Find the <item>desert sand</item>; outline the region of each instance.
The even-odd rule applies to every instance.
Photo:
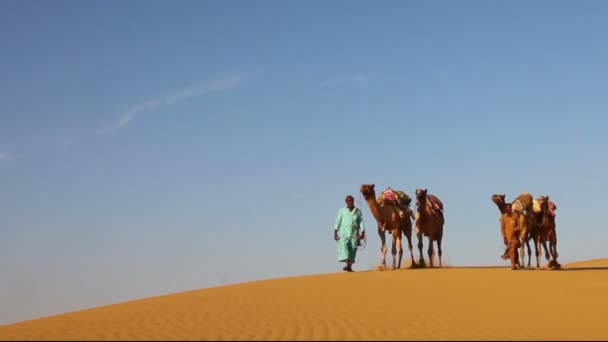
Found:
[[[598,259],[563,265],[562,270],[511,270],[507,267],[448,267],[440,269],[410,269],[325,274],[256,281],[148,298],[0,326],[0,340],[282,340],[528,340],[608,340],[608,259]]]

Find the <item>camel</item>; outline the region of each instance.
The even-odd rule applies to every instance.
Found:
[[[529,244],[530,238],[534,241],[536,260],[537,263],[536,268],[540,268],[539,230],[537,225],[534,221],[533,212],[533,196],[528,192],[523,192],[511,203],[512,211],[513,211],[519,214],[520,235],[522,242],[522,247],[520,251],[522,262],[525,262],[525,251],[523,247],[524,243],[526,245],[528,252],[528,259],[527,268],[531,267],[531,249]]]
[[[432,244],[436,240],[439,260],[439,267],[442,267],[442,248],[441,246],[445,221],[443,213],[443,204],[436,196],[429,194],[426,188],[424,189],[416,189],[417,208],[415,224],[420,258],[418,265],[424,268],[425,264],[422,250],[423,246],[422,237],[423,235],[428,237],[428,254],[430,263],[430,267],[433,267],[435,252]]]
[[[531,194],[527,192],[521,194],[508,206],[512,212],[516,214],[516,216],[519,221],[519,229],[521,242],[520,259],[522,263],[525,261],[525,251],[524,244],[528,251],[528,260],[527,267],[530,267],[531,263],[531,250],[529,242],[533,238],[535,247],[537,249],[538,234],[538,230],[533,218],[533,198]],[[502,215],[506,207],[507,207],[504,194],[494,194],[491,199],[497,206]],[[503,229],[501,226],[501,230],[503,237],[503,241],[507,249],[501,257],[505,259],[507,258],[508,242]],[[539,250],[536,249],[537,263],[537,268],[539,268]]]
[[[539,202],[542,196],[537,199],[533,200],[533,219],[536,231],[537,238],[535,241],[535,246],[537,253],[537,260],[540,264],[540,254],[541,246],[543,247],[545,252],[545,256],[548,262],[550,259],[550,254],[547,245],[547,241],[546,237],[543,233],[543,213],[540,202]]]
[[[540,196],[536,201],[537,201],[539,209],[538,218],[538,234],[539,238],[537,242],[538,250],[540,250],[541,241],[545,250],[549,268],[560,268],[561,266],[557,261],[558,254],[557,251],[557,237],[555,219],[555,211],[557,208],[555,204],[549,199],[549,196]],[[549,242],[549,248],[547,249],[546,242]],[[551,259],[548,257],[550,253]]]
[[[386,269],[386,256],[387,252],[385,232],[388,231],[392,234],[392,268],[397,269],[401,267],[403,251],[402,238],[402,234],[406,236],[408,242],[408,246],[412,260],[412,267],[414,267],[413,247],[411,241],[412,224],[409,215],[406,215],[397,205],[379,204],[376,198],[374,184],[361,184],[360,191],[368,205],[371,212],[378,224],[378,233],[382,243],[381,247],[382,257],[382,261],[379,268]],[[397,250],[399,254],[397,262]]]

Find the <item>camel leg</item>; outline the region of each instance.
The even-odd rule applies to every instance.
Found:
[[[397,268],[397,254],[396,239],[397,238],[393,237],[392,242],[392,246],[391,250],[392,256],[392,268],[393,270]]]
[[[521,261],[522,264],[525,263],[525,248],[523,247],[527,247],[528,255],[528,259],[527,268],[531,268],[531,250],[529,242],[531,235],[530,227],[528,222],[526,218],[522,217],[520,221],[520,224],[525,228],[522,228],[521,237],[522,237],[521,242],[522,242],[520,254],[522,260]]]
[[[384,268],[386,267],[386,256],[387,252],[386,241],[385,231],[382,230],[380,226],[378,226],[378,233],[380,237],[381,241],[381,246],[382,260],[380,266]]]
[[[530,244],[530,237],[529,235],[525,237],[525,246],[527,249],[528,260],[527,264],[527,268],[530,268],[531,266],[531,256],[532,256]],[[524,261],[525,263],[525,260]]]
[[[553,266],[558,268],[561,266],[560,265],[557,261],[558,256],[557,247],[557,238],[555,237],[551,239],[550,244],[551,255],[552,255]]]
[[[533,240],[535,248],[535,253],[537,265],[536,266],[537,269],[540,268],[540,258],[542,253],[541,246],[542,242],[540,236],[536,236],[532,238],[534,239]]]
[[[437,240],[437,245],[439,266],[441,269],[442,265],[442,249],[441,244],[442,246],[442,237],[439,237]]]
[[[522,229],[520,232],[519,238],[520,244],[519,243],[520,248],[520,251],[519,264],[521,268],[525,268],[525,248],[526,246],[528,233],[526,229]],[[519,223],[522,224],[521,220]]]
[[[527,247],[528,257],[527,268],[531,268],[531,256],[530,237],[531,237],[529,232],[525,230],[521,237],[521,251],[520,249],[521,264],[525,264],[525,250]]]
[[[415,267],[415,261],[413,253],[413,248],[411,240],[412,236],[411,235],[412,233],[410,228],[409,232],[408,230],[404,231],[404,234],[407,240],[409,252],[410,252],[411,259],[412,265],[411,263],[411,268]]]
[[[435,254],[433,246],[433,241],[431,237],[429,235],[428,242],[428,251],[427,251],[429,259],[430,266],[432,269],[433,265],[434,259]]]
[[[417,233],[417,237],[418,241],[417,246],[419,250],[419,261],[418,265],[421,267],[425,267],[425,263],[423,255],[423,248],[422,233]]]
[[[551,240],[552,249],[552,253],[551,253],[554,260],[556,260],[558,258],[557,245],[557,238],[554,238],[552,242]]]
[[[549,262],[551,259],[551,254],[553,254],[554,253],[550,251],[548,247],[547,249],[547,240],[543,240],[543,247],[545,251],[545,257]],[[551,242],[548,243],[551,244]]]
[[[520,253],[519,264],[521,268],[525,268],[525,249],[526,241],[525,237],[522,236],[520,240],[521,245],[520,249]]]
[[[400,269],[401,267],[402,258],[403,254],[403,245],[401,235],[400,233],[396,238],[396,244],[398,255],[397,269]]]

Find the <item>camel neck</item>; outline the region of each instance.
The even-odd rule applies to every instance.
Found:
[[[375,196],[370,196],[369,200],[368,198],[367,201],[368,205],[372,214],[377,221],[381,221],[382,219],[379,211],[379,207],[377,202],[376,201]]]
[[[506,204],[504,203],[499,202],[495,202],[495,204],[496,204],[498,208],[501,213],[501,214],[505,214]]]
[[[542,218],[541,223],[541,224],[546,225],[550,220],[551,219],[550,212],[548,205],[549,204],[545,204],[541,209]]]
[[[423,200],[417,199],[418,203],[417,210],[421,215],[425,213],[426,209],[427,200],[425,197]]]

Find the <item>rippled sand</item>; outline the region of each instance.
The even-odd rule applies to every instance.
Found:
[[[440,269],[427,269],[341,273],[275,279],[219,287],[149,298],[53,316],[0,327],[0,340],[310,340],[412,340],[550,340],[608,340],[608,258],[565,264],[562,270],[512,270],[501,267],[452,267]]]

